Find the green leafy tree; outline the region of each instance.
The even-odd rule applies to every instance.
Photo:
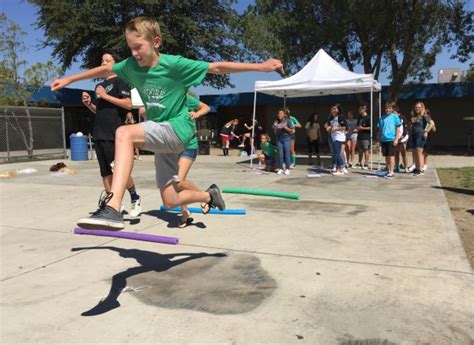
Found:
[[[99,65],[103,51],[112,50],[125,57],[130,55],[124,36],[124,29],[127,22],[136,16],[146,15],[159,20],[163,38],[161,52],[182,55],[193,59],[209,61],[232,60],[238,58],[241,50],[237,43],[237,36],[231,28],[237,19],[237,14],[231,7],[234,0],[89,0],[27,0],[38,7],[38,27],[44,29],[47,37],[44,44],[53,48],[53,54],[61,61],[63,68],[68,68],[74,60],[82,59],[84,68],[91,68]],[[207,76],[205,83],[220,88],[230,85],[228,76],[214,76]]]
[[[463,62],[468,60],[472,53],[472,12],[467,9],[466,1],[412,0],[337,0],[257,0],[255,5],[249,6],[240,21],[241,35],[245,44],[251,52],[263,58],[271,55],[282,59],[287,65],[290,72],[298,71],[322,47],[337,60],[344,62],[352,72],[358,66],[362,66],[365,73],[373,73],[376,80],[382,71],[388,71],[391,82],[389,91],[391,100],[397,100],[404,85],[415,82],[419,83],[431,78],[430,69],[434,64],[437,56],[444,46],[456,50],[452,56]]]
[[[59,69],[55,68],[51,61],[44,63],[39,63],[29,66],[27,61],[21,57],[28,53],[22,39],[27,35],[18,25],[9,20],[5,13],[0,13],[0,55],[2,59],[0,63],[0,105],[9,105],[24,106],[23,110],[12,108],[8,108],[8,114],[13,120],[6,123],[20,136],[30,158],[33,154],[34,142],[32,120],[30,112],[27,106],[32,103],[31,96],[45,85],[50,80],[59,73]],[[26,116],[26,130],[19,117],[24,110]],[[7,114],[7,107],[4,112]]]
[[[464,82],[474,82],[474,64],[471,64],[469,70],[465,71],[464,75],[461,77],[461,81]]]

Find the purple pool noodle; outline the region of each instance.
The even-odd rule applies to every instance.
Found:
[[[129,239],[136,240],[153,242],[169,244],[173,244],[175,245],[179,243],[179,239],[175,237],[170,237],[139,233],[126,232],[122,231],[99,230],[95,230],[85,229],[78,227],[74,227],[74,234],[80,234],[111,237]]]

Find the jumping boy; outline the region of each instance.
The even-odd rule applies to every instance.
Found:
[[[192,60],[177,56],[160,53],[161,35],[159,24],[152,18],[142,16],[133,19],[127,24],[125,34],[132,56],[123,61],[112,66],[102,66],[54,81],[50,87],[54,92],[76,81],[87,79],[102,78],[114,73],[137,89],[145,105],[148,121],[139,124],[119,127],[116,133],[116,143],[114,175],[111,190],[101,202],[100,208],[89,217],[79,219],[78,226],[97,229],[120,230],[124,228],[123,216],[118,212],[128,179],[133,167],[133,148],[136,147],[155,152],[156,180],[165,206],[171,208],[198,202],[203,202],[214,208],[225,209],[225,204],[218,187],[213,184],[204,192],[189,189],[184,185],[178,186],[178,154],[183,151],[195,133],[195,124],[188,114],[186,103],[186,93],[190,87],[200,84],[207,74],[221,74],[251,71],[271,72],[278,69],[283,75],[283,66],[279,60],[271,59],[263,63],[205,62]]]
[[[385,114],[381,117],[377,126],[378,130],[378,138],[381,144],[382,152],[386,160],[387,172],[384,177],[388,179],[394,179],[395,152],[395,148],[398,146],[398,142],[400,133],[398,129],[401,124],[399,117],[395,112],[397,110],[396,106],[394,102],[387,102],[385,106]]]

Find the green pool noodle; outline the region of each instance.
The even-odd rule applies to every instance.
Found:
[[[224,193],[228,193],[245,194],[253,195],[268,196],[284,198],[293,199],[299,200],[300,196],[299,194],[290,193],[266,190],[250,189],[240,188],[225,188],[221,191]]]

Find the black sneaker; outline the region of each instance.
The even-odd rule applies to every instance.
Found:
[[[415,170],[413,174],[413,176],[420,176],[424,175],[424,171]]]
[[[220,211],[225,210],[225,203],[221,195],[221,193],[217,185],[213,184],[206,190],[210,195],[211,200],[210,203],[211,207],[215,208],[217,207]]]
[[[82,228],[88,229],[107,230],[122,230],[124,227],[124,222],[122,214],[117,211],[113,208],[107,205],[102,208],[100,208],[89,217],[82,218],[78,220],[77,225]]]

